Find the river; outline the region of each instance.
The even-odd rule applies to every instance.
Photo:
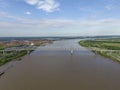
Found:
[[[10,67],[0,79],[0,90],[120,90],[120,64],[111,60],[95,54],[84,48],[78,45],[78,39],[73,39],[75,40],[66,40],[56,41],[52,44],[49,44],[44,47],[48,47],[55,48],[53,47],[69,48],[73,47],[72,48],[76,47],[81,49],[78,51],[73,51],[73,55],[71,55],[69,50],[64,51],[64,50],[58,51],[60,50],[53,50],[43,51],[39,49],[42,47],[37,48],[31,55],[27,55],[20,61],[10,64],[13,67]]]

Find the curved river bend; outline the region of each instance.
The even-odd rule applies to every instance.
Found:
[[[78,51],[74,51],[73,55],[70,54],[70,51],[63,51],[65,50],[57,51],[41,51],[40,48],[39,48],[30,55],[26,55],[22,60],[13,65],[13,67],[8,70],[7,71],[0,79],[0,90],[120,90],[120,64],[95,54],[82,47],[78,45],[78,40],[62,40],[60,41],[56,41],[52,44],[49,44],[44,47],[48,47],[55,48],[53,47],[70,48],[80,48],[80,50]]]

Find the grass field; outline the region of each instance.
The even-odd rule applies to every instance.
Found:
[[[14,53],[16,52],[7,53],[4,55],[0,54],[1,58],[0,56],[0,66],[12,60],[17,59],[27,54],[27,51],[23,50],[25,51],[21,51]]]
[[[98,54],[111,59],[117,61],[119,61],[120,63],[120,50],[119,52],[120,48],[120,39],[118,38],[114,38],[112,39],[102,39],[88,40],[83,40],[79,42],[80,45],[88,48],[92,49],[92,51]],[[96,49],[97,51],[98,52],[95,51]]]

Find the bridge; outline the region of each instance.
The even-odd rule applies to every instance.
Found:
[[[71,51],[69,52],[73,53],[73,51],[86,51],[90,50],[88,51],[102,52],[120,52],[120,50],[107,50],[103,49],[91,48],[83,49],[79,48],[75,48],[69,47],[71,48],[67,47],[44,47],[46,46],[42,47],[43,46],[40,47],[34,46],[32,47],[22,48],[18,49],[20,48],[14,48],[8,49],[0,50],[1,53],[5,54],[6,52],[15,51],[15,52],[24,51],[24,50],[28,52],[26,53],[30,53],[31,49],[33,52],[34,50],[41,51]]]

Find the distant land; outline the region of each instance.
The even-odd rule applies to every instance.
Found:
[[[65,36],[61,37],[63,36],[60,36],[56,37],[58,36],[54,37],[55,36],[52,37],[48,37],[50,36],[46,37],[0,37],[0,41],[4,41],[15,40],[56,40],[69,39],[79,39],[92,38],[120,38],[120,35],[106,35],[102,36],[75,36],[77,37],[73,36]]]

